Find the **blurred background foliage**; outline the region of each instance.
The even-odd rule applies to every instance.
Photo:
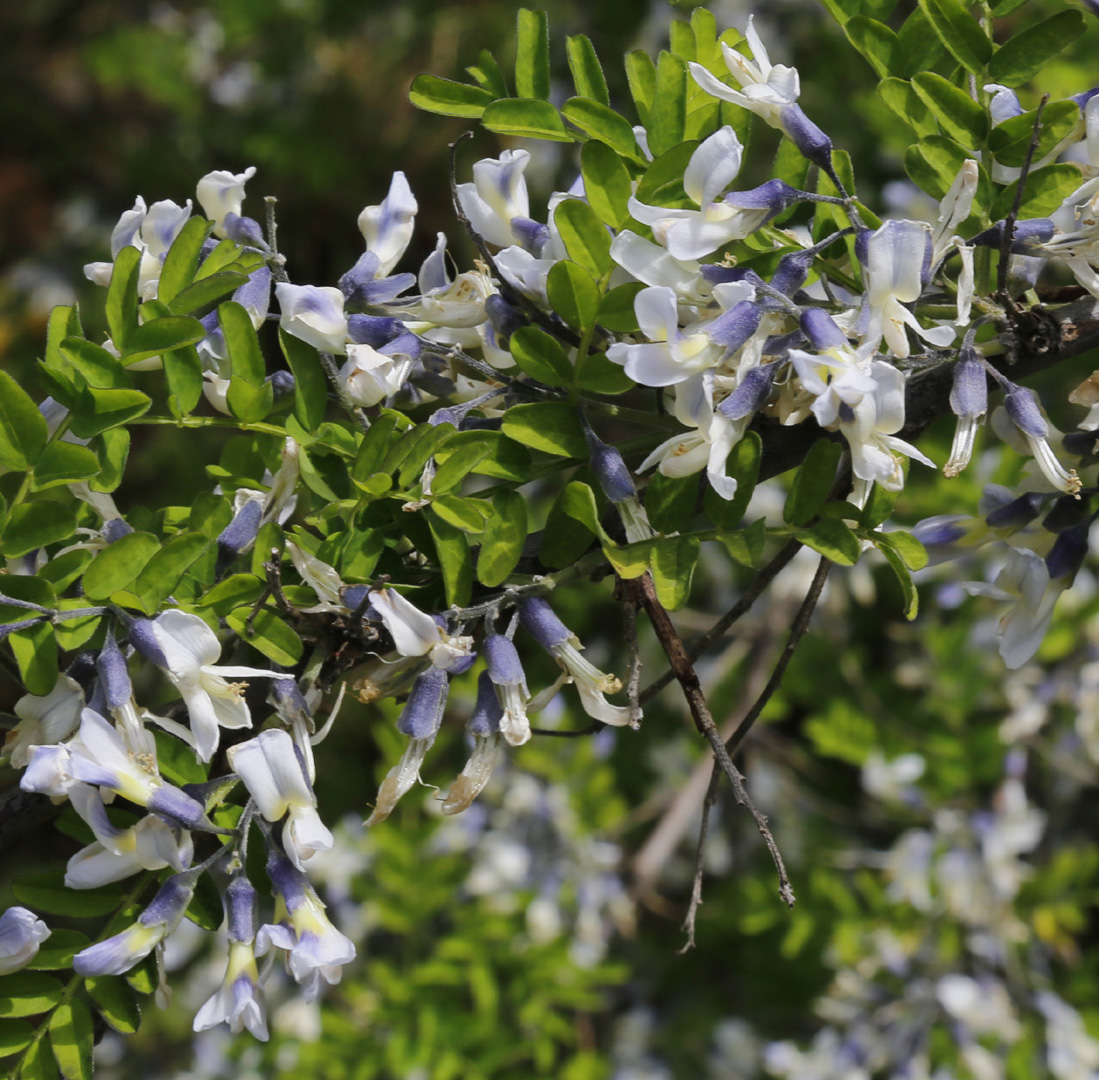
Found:
[[[900,1040],[892,1061],[922,1053],[951,1068],[966,1040],[922,999],[950,972],[1006,985],[1022,1030],[1009,1044],[973,1025],[974,1038],[1010,1077],[1049,1076],[1036,994],[1052,986],[1091,1023],[1099,1016],[1095,905],[1099,874],[1094,793],[1099,748],[1081,696],[1096,647],[1094,582],[1084,573],[1073,605],[1061,605],[1037,666],[1006,676],[995,648],[995,611],[930,571],[920,621],[906,624],[886,567],[834,576],[819,615],[743,759],[755,799],[771,816],[800,900],[792,915],[779,905],[771,868],[747,819],[726,799],[711,826],[698,950],[679,956],[706,763],[673,690],[653,700],[642,734],[605,731],[592,740],[539,739],[512,755],[479,805],[445,823],[410,796],[389,823],[365,837],[357,823],[398,749],[389,714],[351,706],[318,756],[320,809],[330,823],[348,815],[321,879],[341,926],[359,942],[361,959],[317,1008],[286,998],[266,1047],[216,1031],[193,1045],[189,1020],[222,973],[196,942],[181,942],[169,961],[189,971],[170,1010],[148,1009],[138,1036],[106,1038],[101,1073],[109,1077],[532,1078],[647,1080],[692,1076],[728,1079],[771,1076],[889,1076],[864,1047],[847,1072],[791,1070],[769,1040],[812,1040],[865,1023]],[[463,261],[448,197],[446,147],[467,125],[415,113],[405,95],[420,70],[457,78],[483,47],[509,63],[516,5],[489,0],[379,4],[350,0],[216,0],[170,3],[38,0],[0,6],[0,348],[5,366],[31,380],[49,307],[91,293],[80,264],[106,256],[110,227],[136,196],[185,200],[205,171],[258,166],[251,194],[277,196],[281,246],[296,281],[330,285],[362,252],[356,214],[385,195],[393,169],[404,169],[421,206],[407,267],[416,267],[442,229]],[[902,182],[903,132],[873,92],[876,80],[821,7],[790,0],[770,5],[760,23],[778,58],[800,67],[806,110],[856,161],[863,201],[907,211],[920,197]],[[813,569],[799,559],[727,646],[699,667],[716,715],[727,724],[758,694]],[[614,102],[626,100],[620,56],[629,47],[660,48],[673,7],[622,0],[546,3],[561,77],[564,34],[588,33],[604,61]],[[959,481],[914,476],[897,511],[903,524],[943,510],[973,511],[983,483],[1018,478],[993,450]],[[561,614],[603,664],[620,651],[623,629],[607,583],[560,598]],[[743,571],[715,551],[700,566],[694,604],[676,616],[686,635],[704,630],[744,585]],[[1094,81],[1095,26],[1074,52],[1049,68],[1049,86],[1022,88],[1023,104],[1079,91]],[[152,497],[185,444],[172,432],[135,447],[136,497]],[[444,787],[464,762],[463,722],[456,699],[428,778]],[[1033,842],[1004,841],[994,863],[986,838],[1015,828],[1019,782],[1047,815]],[[544,146],[528,177],[543,199],[575,166]],[[927,765],[920,778],[883,781],[875,762],[917,753]],[[943,862],[966,857],[972,873],[959,901]],[[712,3],[720,25],[744,26],[746,4]],[[1009,17],[1031,22],[1061,6],[1032,0]],[[926,835],[923,871],[903,858]],[[763,155],[748,162],[752,184],[767,176]],[[660,671],[653,641],[642,639],[649,672]],[[465,161],[497,150],[481,135]],[[582,727],[568,712],[546,723]]]

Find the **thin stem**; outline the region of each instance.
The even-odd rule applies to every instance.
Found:
[[[702,884],[704,872],[704,850],[708,832],[710,814],[717,799],[717,791],[721,774],[714,762],[711,767],[711,774],[702,808],[702,815],[696,849],[695,866],[691,897],[683,928],[687,936],[686,942],[679,951],[681,955],[695,947],[695,928],[698,909],[702,903]]]

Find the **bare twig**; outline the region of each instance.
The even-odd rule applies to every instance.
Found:
[[[708,829],[710,813],[717,800],[717,791],[720,775],[715,762],[711,767],[711,774],[702,808],[702,815],[696,851],[695,866],[691,897],[687,913],[682,926],[688,938],[679,952],[681,955],[695,947],[695,925],[698,910],[702,903],[702,883],[704,871],[704,852]]]
[[[639,686],[642,667],[636,627],[637,603],[627,601],[624,605],[625,633],[629,656],[626,688],[631,727],[635,730],[640,728],[642,714],[639,696]]]
[[[710,745],[717,763],[732,786],[737,803],[746,808],[753,818],[775,865],[779,878],[779,897],[789,906],[793,906],[795,899],[781,855],[764,815],[758,811],[744,787],[744,778],[731,759],[710,712],[698,678],[684,646],[666,610],[657,598],[651,576],[647,573],[636,579],[622,582],[623,594],[644,608],[682,689],[696,727]]]

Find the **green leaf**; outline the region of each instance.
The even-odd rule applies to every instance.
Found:
[[[83,582],[84,591],[89,600],[96,601],[107,600],[114,593],[125,588],[136,579],[160,548],[160,543],[156,536],[149,533],[135,531],[120,538],[97,554],[85,572]]]
[[[327,408],[327,380],[317,350],[300,339],[286,333],[279,327],[279,344],[295,379],[294,404],[294,416],[306,431],[314,432],[324,420]]]
[[[474,77],[478,84],[491,94],[494,98],[510,96],[505,77],[497,61],[486,49],[479,52],[478,65],[467,67],[467,72]]]
[[[74,499],[64,502],[45,500],[17,505],[11,509],[3,531],[0,549],[5,556],[12,558],[27,554],[31,551],[58,541],[69,539],[73,535],[76,525],[76,505]]]
[[[177,786],[193,783],[204,783],[207,779],[207,769],[196,759],[194,749],[177,737],[158,727],[149,727],[155,741],[158,765],[164,778]]]
[[[447,605],[463,607],[469,604],[472,587],[473,570],[468,541],[464,532],[433,514],[429,514],[427,521],[435,546],[443,579]]]
[[[89,482],[92,490],[99,492],[112,492],[121,484],[128,456],[130,441],[129,431],[124,428],[117,428],[103,432],[92,444],[99,463],[99,474]]]
[[[8,373],[0,370],[0,466],[16,471],[23,471],[34,466],[46,446],[49,436],[46,422],[30,397]]]
[[[1047,217],[1063,203],[1064,199],[1080,186],[1082,179],[1079,167],[1070,163],[1057,163],[1029,172],[1027,178],[1019,208],[1019,219]],[[999,220],[1007,217],[1015,203],[1016,186],[1013,184],[1001,190],[992,207],[991,216],[993,220]]]
[[[617,547],[605,544],[603,548],[604,554],[618,575],[626,581],[639,577],[648,570],[654,541],[653,539]]]
[[[621,394],[633,388],[634,383],[625,372],[622,365],[609,360],[604,352],[591,352],[581,362],[577,378],[578,388],[595,393],[611,395]]]
[[[980,147],[988,134],[988,120],[985,110],[965,92],[934,72],[924,72],[913,77],[912,85],[916,93],[936,118],[947,135],[959,143],[972,149]]]
[[[539,402],[512,407],[505,413],[502,424],[502,431],[506,436],[527,447],[563,457],[587,460],[587,445],[576,408],[563,402]]]
[[[579,199],[567,198],[557,204],[554,216],[554,221],[570,258],[588,271],[595,278],[599,278],[610,271],[614,264],[610,255],[611,237],[606,225],[588,203]]]
[[[121,357],[124,366],[128,366],[172,350],[195,345],[205,337],[205,329],[200,321],[190,316],[166,316],[146,322],[135,328],[129,336]]]
[[[150,956],[125,974],[124,978],[128,985],[141,994],[149,995],[155,991],[159,983],[159,977],[155,956]]]
[[[134,993],[123,978],[116,976],[99,976],[86,979],[85,987],[98,1011],[105,1021],[116,1031],[123,1034],[132,1034],[138,1030],[140,1023],[140,1010]]]
[[[919,5],[944,46],[957,61],[970,72],[979,77],[983,76],[984,68],[993,54],[993,45],[961,0],[919,0]]]
[[[71,968],[73,955],[91,943],[87,935],[78,931],[65,929],[54,929],[28,965],[28,970],[60,970]]]
[[[822,438],[813,444],[795,476],[785,503],[783,514],[785,522],[804,527],[818,513],[828,499],[835,479],[836,471],[842,452],[841,443]]]
[[[1021,86],[1037,75],[1064,49],[1085,34],[1087,25],[1081,12],[1071,9],[1060,11],[1048,18],[1019,32],[1001,45],[988,64],[988,77],[991,81],[1012,87]]]
[[[57,606],[55,590],[49,580],[43,575],[30,576],[26,575],[5,575],[0,581],[0,593],[17,600],[38,605],[43,608],[52,609]],[[7,623],[24,619],[34,613],[26,608],[0,601],[0,621]]]
[[[574,139],[568,132],[558,111],[549,101],[526,97],[500,99],[491,102],[484,110],[481,121],[486,129],[514,138],[533,138],[551,141],[570,142]]]
[[[704,509],[711,522],[720,530],[733,529],[742,519],[757,483],[762,452],[762,441],[756,432],[748,432],[733,448],[726,461],[726,474],[737,480],[737,491],[731,500],[724,499],[707,483],[704,495]]]
[[[351,474],[353,481],[359,485],[367,482],[380,471],[390,448],[398,414],[384,410],[373,422],[359,446]]]
[[[632,333],[639,329],[635,308],[636,295],[646,286],[639,282],[630,282],[611,289],[603,296],[597,316],[597,322],[608,329],[618,333]]]
[[[766,526],[762,517],[746,528],[720,534],[718,539],[732,558],[740,564],[750,568],[757,564],[763,552],[766,541]]]
[[[609,105],[610,100],[607,84],[598,57],[590,40],[586,35],[580,34],[567,37],[566,42],[567,58],[578,96],[595,100],[603,105]]]
[[[918,593],[912,580],[911,575],[898,552],[888,544],[878,544],[879,548],[894,572],[902,590],[905,617],[909,620],[914,619],[918,612]]]
[[[187,416],[201,400],[203,383],[201,360],[195,346],[186,346],[179,349],[165,351],[162,355],[163,367],[169,393],[168,402],[170,411],[177,417]]]
[[[692,155],[700,143],[693,140],[678,145],[656,158],[648,167],[638,186],[636,194],[638,201],[650,205],[675,207],[680,206],[694,209],[696,205],[687,197],[683,187],[683,175]]]
[[[436,496],[444,494],[457,488],[478,463],[489,453],[490,447],[488,440],[478,439],[464,442],[452,451],[449,443],[443,452],[447,455],[444,462],[438,456],[436,473],[431,483],[431,490]]]
[[[482,500],[452,495],[444,495],[432,501],[432,508],[437,517],[466,533],[480,535],[484,529],[488,506]]]
[[[585,526],[592,534],[605,540],[606,538],[599,520],[599,511],[593,490],[588,484],[577,481],[573,481],[566,485],[559,498],[560,507],[568,516]]]
[[[879,547],[886,546],[894,550],[909,570],[916,571],[923,569],[928,564],[928,554],[923,544],[911,533],[900,530],[896,530],[886,533],[876,533],[871,537]]]
[[[675,19],[669,25],[669,33],[670,49],[673,54],[685,61],[697,61],[695,35],[689,23],[683,20]]]
[[[136,247],[128,245],[121,249],[115,258],[105,304],[105,314],[111,339],[118,351],[124,351],[128,344],[129,336],[137,328],[138,281],[142,252]]]
[[[600,141],[619,154],[636,162],[641,162],[645,160],[637,144],[630,122],[608,106],[587,98],[574,97],[567,100],[562,107],[561,114],[566,120],[588,135],[591,139]]]
[[[918,138],[922,138],[937,134],[938,127],[931,113],[919,98],[910,82],[897,78],[888,78],[881,81],[878,86],[878,94],[893,113],[901,120],[909,126]]]
[[[575,519],[564,511],[564,489],[562,489],[550,509],[542,534],[542,540],[539,551],[539,558],[544,565],[554,569],[562,568],[573,563],[592,546],[593,537],[588,530],[578,527]]]
[[[257,335],[248,312],[239,304],[229,301],[218,306],[218,316],[228,352],[231,368],[230,385],[226,396],[227,404],[235,416],[247,422],[261,421],[270,409],[273,399],[273,391],[265,382],[266,366]]]
[[[71,428],[72,432],[80,438],[90,438],[112,428],[125,424],[148,411],[152,403],[151,398],[140,391],[127,389],[102,389],[83,387],[74,406]]]
[[[39,696],[47,696],[56,684],[59,671],[58,650],[53,626],[48,622],[41,622],[28,628],[12,632],[7,639],[18,666],[23,685],[27,692]]]
[[[879,78],[884,78],[891,74],[895,64],[895,56],[898,46],[897,35],[889,27],[878,21],[863,15],[857,15],[848,20],[843,26],[844,33],[853,46],[858,50],[874,69]]]
[[[73,996],[60,1004],[50,1018],[49,1031],[52,1050],[63,1075],[67,1080],[90,1080],[92,1072],[93,1026],[91,1012],[83,997]]]
[[[999,163],[1012,167],[1018,167],[1024,163],[1032,136],[1037,113],[1036,109],[1011,118],[996,126],[990,132],[988,145]],[[1080,118],[1079,106],[1072,100],[1053,101],[1043,108],[1038,146],[1034,154],[1034,160],[1038,161],[1052,150],[1057,143],[1071,135],[1078,125]]]
[[[458,433],[447,446],[455,445],[463,439],[475,435],[488,440],[489,452],[478,464],[473,471],[477,474],[522,483],[531,479],[531,463],[529,451],[497,430],[490,432],[466,432]]]
[[[516,93],[518,97],[548,99],[550,94],[550,60],[548,36],[548,18],[545,12],[521,8],[518,12],[516,29],[517,41],[515,72]]]
[[[80,337],[72,337],[63,339],[59,347],[61,354],[69,367],[76,370],[84,381],[90,386],[98,388],[133,388],[133,382],[117,358],[106,349]]]
[[[670,477],[658,472],[654,474],[644,492],[644,504],[651,524],[659,531],[665,533],[679,531],[694,517],[700,480],[699,474],[680,477]]]
[[[49,444],[35,463],[31,488],[37,492],[55,486],[89,479],[99,472],[99,463],[95,454],[83,446],[59,440]]]
[[[55,1080],[59,1075],[57,1065],[46,1038],[41,1038],[32,1043],[20,1063],[20,1070],[18,1074],[20,1080]]]
[[[861,553],[861,547],[857,536],[843,521],[832,517],[824,517],[810,527],[796,529],[794,535],[801,542],[839,565],[850,566],[857,562]]]
[[[0,977],[0,1016],[7,1018],[15,1017],[32,1016],[47,1012],[62,999],[62,985],[54,976],[36,973],[21,972]]]
[[[942,199],[953,183],[962,164],[969,156],[959,144],[944,136],[931,135],[908,147],[904,156],[905,170],[914,183],[934,199]]]
[[[919,72],[929,70],[938,60],[944,51],[942,43],[932,28],[926,14],[916,6],[897,33],[898,46],[894,54],[893,73],[907,79]]]
[[[691,583],[700,552],[701,545],[698,537],[686,535],[653,542],[650,558],[650,565],[657,598],[664,607],[670,611],[676,610],[685,604],[689,596]]]
[[[271,608],[261,607],[252,623],[250,633],[247,624],[252,615],[253,607],[248,606],[235,609],[226,618],[227,625],[251,646],[274,662],[284,667],[292,666],[300,659],[303,651],[303,644],[297,633]]]
[[[624,60],[629,87],[641,124],[647,128],[650,117],[650,111],[656,87],[656,65],[646,51],[639,49],[627,53]]]
[[[686,65],[681,58],[663,50],[658,56],[654,93],[646,128],[649,146],[654,158],[672,149],[683,142],[685,135],[686,101],[688,75]]]
[[[493,95],[481,87],[446,79],[430,74],[419,74],[413,79],[409,94],[410,103],[424,111],[442,115],[477,119],[482,115],[486,106],[493,101]]]
[[[577,329],[587,329],[594,326],[601,300],[599,288],[589,272],[575,262],[564,260],[554,263],[547,276],[547,297],[552,308],[571,326]]]
[[[35,1028],[25,1020],[8,1019],[0,1021],[0,1057],[6,1057],[28,1046],[34,1037]]]
[[[629,218],[627,203],[632,191],[629,171],[619,155],[607,143],[593,140],[585,144],[581,151],[581,168],[587,200],[591,207],[602,220],[616,229],[620,229]]]
[[[865,529],[874,529],[888,518],[892,511],[899,493],[894,491],[888,491],[879,484],[874,484],[871,489],[870,495],[864,507],[859,516],[859,524]]]
[[[492,588],[502,585],[513,570],[522,554],[527,535],[528,525],[526,499],[518,492],[505,489],[494,493],[492,497],[493,514],[486,521],[476,564],[477,578],[483,585]]]
[[[202,532],[192,531],[178,534],[167,541],[154,554],[137,576],[133,590],[148,612],[155,612],[161,603],[175,590],[186,571],[203,555],[210,545],[210,539]]]
[[[263,595],[266,583],[257,576],[245,573],[239,573],[229,576],[206,591],[198,602],[198,606],[209,607],[217,617],[222,618],[235,608],[254,603]]]
[[[213,224],[200,216],[192,216],[177,235],[165,257],[158,282],[157,297],[162,303],[169,304],[193,282],[198,267],[202,246],[212,229]],[[187,311],[173,311],[174,314],[187,314]]]
[[[509,349],[519,368],[528,375],[549,386],[561,387],[571,385],[574,373],[572,364],[560,343],[544,330],[533,326],[519,328],[510,338]]]
[[[182,290],[168,305],[168,312],[174,316],[186,316],[205,308],[233,292],[248,281],[248,275],[237,271],[222,271],[203,278]]]

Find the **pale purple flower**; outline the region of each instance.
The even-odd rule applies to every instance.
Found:
[[[381,204],[364,208],[358,219],[358,226],[366,243],[367,250],[377,256],[378,262],[376,273],[378,277],[387,277],[403,255],[411,239],[418,206],[403,172],[398,171],[393,174],[388,194]]]
[[[25,907],[14,906],[5,910],[0,917],[0,975],[6,975],[25,967],[38,952],[41,942],[50,936],[51,931],[45,923]]]
[[[239,218],[245,193],[244,186],[256,173],[256,169],[253,165],[240,174],[233,174],[224,170],[215,170],[203,176],[197,184],[196,196],[205,216],[214,222],[214,236],[226,237],[226,218],[231,215]]]
[[[322,352],[340,354],[346,353],[347,333],[347,320],[345,315],[343,294],[336,287],[300,286],[280,281],[274,288],[281,312],[280,325],[284,331],[302,340]]]

